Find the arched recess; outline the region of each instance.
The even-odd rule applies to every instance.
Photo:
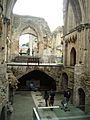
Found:
[[[48,90],[52,89],[56,90],[56,81],[51,77],[45,73],[39,70],[34,70],[30,72],[18,79],[19,82],[18,86],[18,90],[23,89],[29,90],[30,81],[31,82],[33,82],[36,87],[40,89],[38,90],[43,90],[47,89]]]
[[[75,66],[76,62],[76,51],[74,47],[71,49],[70,56],[70,64],[71,66]]]
[[[62,91],[66,90],[68,87],[68,75],[65,73],[63,73],[62,76],[62,82],[61,83],[62,87]]]
[[[85,93],[83,89],[81,88],[78,89],[79,101],[79,108],[84,111],[85,109]]]

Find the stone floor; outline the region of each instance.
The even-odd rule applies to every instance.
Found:
[[[43,97],[43,93],[39,92],[22,91],[21,91],[20,91],[15,94],[13,107],[14,107],[13,113],[9,116],[8,120],[33,120],[33,107],[40,107],[38,108],[42,107],[42,108],[42,109],[38,109],[37,112],[38,112],[41,119],[42,120],[90,120],[90,118],[86,118],[88,117],[84,114],[84,112],[79,109],[74,107],[75,106],[70,106],[70,111],[65,112],[64,110],[61,110],[60,101],[62,97],[62,96],[59,95],[61,94],[56,94],[55,98],[55,102],[54,104],[55,106],[59,106],[59,108],[55,108],[52,112],[50,109],[51,108],[45,109],[43,109],[44,105],[45,106],[44,100]]]
[[[34,106],[35,108],[35,105],[31,95],[30,91],[21,91],[19,92],[18,92],[15,94],[13,106],[14,109],[12,114],[9,116],[8,120],[32,120],[33,116],[33,111],[32,110]]]
[[[38,107],[44,107],[45,106],[45,102],[43,96],[44,98],[44,92],[31,92],[32,97],[37,108]],[[55,96],[54,105],[56,106],[60,105],[61,102],[60,101],[62,97],[61,95],[57,93]]]

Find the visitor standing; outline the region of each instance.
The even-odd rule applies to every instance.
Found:
[[[52,106],[54,105],[54,103],[55,91],[53,90],[51,90],[50,93],[49,105]],[[50,109],[53,111],[53,108]]]
[[[45,104],[46,108],[48,105],[49,94],[47,90],[46,89],[44,94]]]
[[[71,96],[71,91],[68,89],[64,91],[64,99],[61,101],[62,107],[65,111],[70,111],[69,107],[68,103],[69,105],[69,101]]]
[[[33,91],[34,90],[34,86],[33,82],[30,82],[30,91]]]
[[[68,89],[64,91],[64,98],[66,99],[67,103],[69,102],[71,95],[71,93],[69,89]]]

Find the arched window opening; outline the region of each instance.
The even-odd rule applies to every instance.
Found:
[[[76,52],[75,48],[72,48],[70,54],[70,66],[75,66],[76,62]]]
[[[19,41],[19,54],[21,55],[32,56],[34,56],[32,57],[37,56],[38,50],[37,37],[31,34],[23,34],[25,35],[21,35]]]

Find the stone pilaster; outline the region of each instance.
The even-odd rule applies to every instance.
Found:
[[[9,92],[7,91],[7,82],[6,82],[6,65],[5,64],[2,64],[0,65],[0,110],[2,110],[3,106],[5,106],[7,100],[7,92]],[[1,111],[0,112],[1,112]]]
[[[85,69],[87,69],[85,65],[83,64],[77,64],[75,65],[74,78],[74,97],[73,98],[74,102],[73,103],[77,106],[79,106],[79,101],[80,103],[79,99],[79,95],[78,91],[80,88],[84,91],[85,95],[85,104],[86,108],[88,103],[89,104],[88,100],[90,99],[90,83],[88,79],[87,72],[87,70]]]

